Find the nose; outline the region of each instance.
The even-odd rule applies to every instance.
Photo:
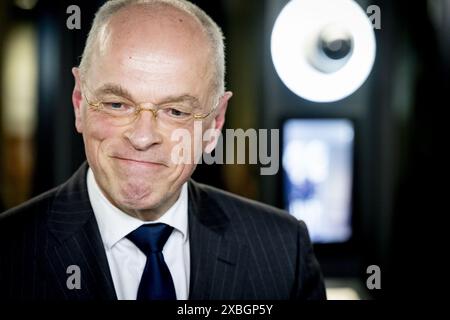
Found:
[[[127,129],[124,134],[125,137],[129,142],[136,150],[143,151],[147,150],[154,145],[162,143],[162,135],[158,127],[156,118],[152,112],[141,112],[133,123],[129,125]]]

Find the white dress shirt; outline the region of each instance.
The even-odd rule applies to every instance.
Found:
[[[163,255],[174,282],[177,300],[184,300],[188,298],[190,267],[189,238],[188,229],[188,205],[187,182],[183,185],[179,198],[174,204],[160,219],[150,222],[140,220],[125,213],[116,207],[104,196],[95,179],[90,167],[87,174],[87,184],[89,197],[99,228],[105,249],[117,297],[120,300],[136,300],[140,280],[146,264],[146,256],[125,236],[145,223],[164,223],[174,228],[163,249]]]

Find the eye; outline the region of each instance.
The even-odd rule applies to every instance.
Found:
[[[179,109],[171,107],[172,108],[166,108],[165,111],[168,115],[174,118],[186,118],[190,116],[191,114],[191,113],[183,111]]]
[[[184,113],[182,111],[172,108],[169,110],[171,115],[178,116],[182,116]]]
[[[103,106],[107,109],[112,110],[123,110],[127,107],[122,103],[118,102],[103,102]]]
[[[120,102],[103,102],[104,111],[116,114],[130,114],[134,112],[135,108],[131,105],[126,103]]]
[[[111,109],[121,109],[123,105],[122,103],[112,102],[114,103],[109,103]]]

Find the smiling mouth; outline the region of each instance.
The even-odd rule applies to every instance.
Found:
[[[147,161],[143,160],[139,160],[121,157],[115,156],[111,158],[113,158],[122,162],[124,162],[130,164],[135,164],[150,167],[160,167],[165,166],[164,164],[156,162]]]

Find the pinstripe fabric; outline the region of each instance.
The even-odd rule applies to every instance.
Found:
[[[89,202],[86,184],[86,175],[87,165],[85,164],[64,184],[20,206],[0,215],[0,297],[10,299],[50,299],[54,300],[67,299],[86,300],[95,299],[108,300],[116,298],[106,256],[92,209]],[[79,267],[81,272],[81,289],[69,289],[66,283],[70,274],[66,271],[71,264]],[[4,292],[3,288],[8,288],[8,293]],[[33,238],[29,237],[33,229]]]
[[[325,295],[322,277],[310,243],[305,225],[289,216],[283,211],[191,181],[189,183],[189,226],[191,261],[191,273],[189,299],[323,299]],[[89,201],[86,184],[87,165],[85,163],[65,184],[0,215],[0,299],[115,300],[116,296],[105,252],[96,221]],[[67,269],[71,264],[79,266],[81,273],[81,289],[70,290],[66,284],[68,278]]]
[[[191,282],[189,298],[194,300],[209,299],[221,300],[226,299],[283,299],[325,299],[323,280],[319,266],[314,256],[305,224],[296,220],[284,211],[219,190],[199,183],[191,182],[189,186],[189,218],[191,249]]]

